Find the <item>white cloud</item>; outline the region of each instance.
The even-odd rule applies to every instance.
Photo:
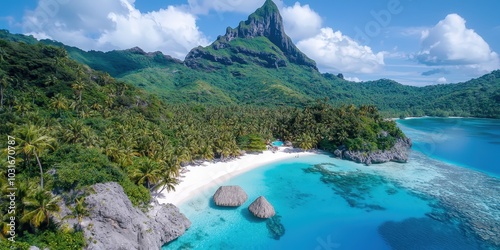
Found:
[[[345,80],[353,82],[361,82],[361,80],[357,77],[345,77]]]
[[[417,60],[421,63],[428,65],[444,65],[463,66],[471,70],[484,71],[491,71],[500,67],[498,54],[491,50],[489,46],[480,35],[471,29],[467,29],[465,20],[457,14],[449,14],[434,27],[423,31],[421,37],[422,49],[416,56]]]
[[[297,43],[297,47],[317,62],[319,67],[327,71],[333,72],[358,73],[372,73],[381,68],[384,64],[384,56],[382,52],[376,53],[373,52],[370,47],[361,45],[349,37],[344,35],[339,31],[334,32],[332,28],[322,28],[320,33],[313,37],[301,41]]]
[[[442,84],[447,83],[447,79],[445,77],[441,77],[437,79],[436,82],[440,84]]]
[[[66,0],[40,0],[35,10],[27,12],[24,18],[24,28],[26,33],[32,34],[38,38],[51,38],[69,45],[75,46],[88,50],[93,49],[97,50],[128,49],[137,45],[147,51],[160,51],[181,59],[195,46],[208,44],[207,40],[196,24],[196,18],[193,14],[189,13],[178,7],[169,6],[165,9],[146,13],[141,13],[134,5],[135,0],[109,0],[99,2],[97,7],[95,2],[82,0],[75,0],[70,2]]]
[[[191,12],[195,14],[208,14],[212,10],[219,12],[231,12],[250,13],[254,11],[261,6],[262,6],[265,0],[188,0],[188,2]]]
[[[394,31],[405,37],[421,37],[422,33],[429,29],[428,27],[406,27],[402,28],[392,28]]]
[[[319,14],[314,11],[307,4],[303,6],[297,1],[293,6],[285,6],[281,8],[281,14],[284,20],[285,31],[292,39],[297,41],[302,39],[309,38],[319,33],[320,29],[322,26],[322,19]]]

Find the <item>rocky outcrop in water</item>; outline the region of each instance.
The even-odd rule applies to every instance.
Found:
[[[261,196],[260,195],[249,207],[249,211],[255,216],[259,218],[268,218],[272,217],[276,214],[273,206],[269,203],[265,197]]]
[[[241,187],[237,186],[220,186],[216,192],[213,197],[214,203],[218,206],[225,206],[234,207],[242,205],[248,198],[247,194],[246,193]]]
[[[399,138],[393,147],[389,150],[380,150],[371,152],[359,151],[351,151],[344,148],[340,148],[334,151],[335,156],[344,159],[352,161],[359,163],[363,163],[368,165],[388,162],[391,161],[395,162],[404,163],[408,161],[409,151],[412,145],[411,138]]]
[[[110,182],[112,183],[98,184],[93,186],[95,193],[90,195],[85,199],[90,216],[85,218],[82,223],[84,234],[88,244],[86,249],[93,250],[101,250],[142,249],[146,250],[153,249],[160,249],[164,244],[173,240],[180,236],[190,227],[191,223],[179,210],[178,208],[171,204],[163,205],[155,205],[149,212],[145,213],[133,206],[121,187],[118,183]]]

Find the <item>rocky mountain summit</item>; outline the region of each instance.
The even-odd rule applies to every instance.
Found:
[[[201,61],[205,60],[218,63],[225,65],[231,65],[237,63],[244,64],[255,63],[261,66],[272,68],[286,67],[288,63],[292,63],[312,68],[317,70],[316,63],[299,50],[285,33],[284,28],[283,21],[278,8],[272,0],[267,0],[263,6],[250,15],[246,21],[242,21],[236,28],[227,27],[225,36],[219,36],[216,41],[207,47],[198,47],[193,49],[187,56],[184,63],[191,68],[217,68],[214,65],[208,66]]]
[[[83,231],[88,243],[87,250],[99,250],[103,249],[110,250],[133,249],[160,249],[164,244],[173,240],[180,236],[190,227],[191,223],[179,210],[177,207],[171,204],[154,206],[151,210],[146,213],[133,206],[121,187],[118,183],[109,183],[97,184],[93,186],[95,193],[86,197],[86,201],[90,216],[85,218],[82,224]]]

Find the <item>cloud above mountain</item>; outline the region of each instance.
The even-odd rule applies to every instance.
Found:
[[[433,27],[422,32],[421,41],[421,51],[417,53],[416,58],[420,63],[431,66],[439,65],[442,66],[459,66],[471,69],[490,71],[500,67],[498,54],[490,49],[490,46],[486,43],[484,39],[473,30],[466,27],[466,20],[457,14],[448,14],[446,18],[440,21]]]
[[[318,34],[322,26],[322,19],[318,13],[311,9],[309,5],[301,5],[298,1],[292,6],[285,6],[281,8],[281,14],[284,20],[285,29],[288,35],[295,41],[299,41],[303,39],[312,37]]]
[[[111,0],[99,2],[97,6],[95,2],[80,0],[69,1],[65,0],[40,0],[36,9],[26,13],[23,22],[25,32],[33,35],[38,38],[49,38],[88,50],[92,49],[99,50],[124,49],[139,46],[147,51],[161,51],[181,59],[192,48],[199,45],[208,45],[208,40],[196,25],[196,16],[179,7],[172,6],[152,12],[142,13],[134,7],[135,0]]]
[[[299,49],[311,58],[316,61],[320,70],[329,72],[360,73],[372,73],[382,68],[384,64],[384,55],[382,52],[374,53],[370,47],[361,45],[353,39],[330,27],[323,27],[321,16],[307,5],[301,5],[298,1],[292,6],[281,6],[281,13],[284,19],[285,31],[296,42]]]
[[[327,71],[334,72],[371,73],[381,68],[384,64],[384,56],[382,52],[374,53],[370,47],[361,45],[349,37],[344,35],[339,31],[334,31],[330,28],[322,28],[321,33],[313,37],[298,42],[297,47],[317,62],[319,67]]]

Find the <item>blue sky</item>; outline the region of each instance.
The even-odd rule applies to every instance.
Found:
[[[354,81],[387,78],[409,85],[423,85],[461,82],[480,76],[492,70],[500,68],[500,20],[497,13],[500,8],[500,1],[486,0],[480,2],[469,0],[458,1],[454,0],[361,0],[357,1],[337,0],[305,0],[299,1],[275,0],[284,18],[285,29],[300,49],[316,61],[321,72],[340,73]],[[205,46],[224,33],[227,26],[235,27],[266,0],[48,0],[3,0],[0,9],[0,28],[7,29],[14,33],[31,34],[38,38],[49,38],[87,50],[99,50],[126,49],[137,45],[147,51],[160,51],[181,59],[194,47],[200,45]]]

